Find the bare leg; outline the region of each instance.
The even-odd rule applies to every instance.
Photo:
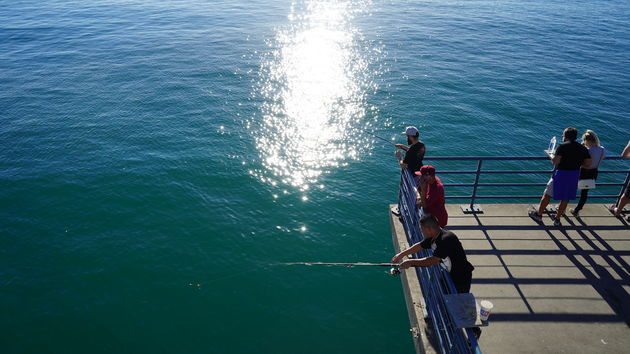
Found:
[[[624,195],[623,195],[619,201],[619,202],[613,211],[615,216],[620,216],[622,211],[627,203],[628,203],[629,198]]]
[[[538,210],[538,215],[540,215],[542,216],[545,210],[549,203],[551,198],[549,195],[546,194],[545,193],[541,199]]]
[[[565,211],[569,201],[567,200],[562,200],[559,204],[556,216],[557,217],[555,218],[559,220],[563,215]]]

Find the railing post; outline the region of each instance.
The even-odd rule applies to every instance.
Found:
[[[476,196],[481,169],[483,160],[479,158],[474,182],[470,205],[466,206],[462,205],[460,206],[464,214],[483,213],[483,210],[478,206],[474,204]]]

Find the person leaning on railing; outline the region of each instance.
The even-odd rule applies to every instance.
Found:
[[[418,207],[424,208],[425,213],[433,215],[436,217],[439,223],[440,227],[446,226],[448,222],[448,214],[445,205],[445,194],[444,187],[439,178],[435,175],[436,171],[432,165],[424,165],[415,174],[420,177],[418,187],[416,193],[416,203]]]
[[[406,151],[404,159],[400,160],[401,153],[398,149],[395,154],[399,159],[399,163],[402,168],[408,168],[412,174],[420,170],[420,169],[423,164],[423,160],[426,150],[425,144],[419,140],[419,132],[417,128],[409,125],[401,134],[406,135],[408,146],[403,144],[395,144],[396,148]],[[418,183],[418,179],[415,175],[414,178],[417,185]]]
[[[624,192],[623,194],[615,206],[611,210],[616,217],[620,217],[623,210],[625,206],[628,202],[630,198],[630,181],[628,181],[624,187]],[[630,140],[622,153],[622,157],[626,158],[630,158]],[[628,217],[628,221],[630,222],[630,217]]]
[[[598,175],[598,168],[605,155],[605,149],[601,146],[597,134],[592,130],[587,130],[582,137],[582,144],[587,148],[592,161],[588,167],[582,167],[580,170],[579,180],[596,180]],[[578,216],[587,200],[589,189],[585,188],[581,190],[579,202],[575,208],[570,209],[571,214]]]
[[[424,214],[420,219],[420,227],[425,239],[398,253],[391,259],[392,263],[398,263],[407,256],[418,252],[424,249],[432,249],[432,256],[425,257],[417,259],[406,259],[399,264],[400,269],[407,269],[411,267],[426,267],[436,265],[443,262],[452,279],[458,293],[466,293],[470,292],[472,278],[472,274],[474,267],[468,260],[464,249],[457,236],[452,232],[441,228],[436,217],[430,214]],[[481,328],[475,327],[473,331],[478,339],[481,333]]]
[[[555,200],[560,200],[556,216],[553,222],[555,226],[561,226],[561,219],[568,204],[569,200],[575,199],[576,195],[580,168],[590,166],[591,162],[591,158],[586,147],[576,142],[578,132],[576,128],[568,127],[563,132],[563,143],[559,145],[555,153],[550,151],[547,152],[555,167],[553,175],[549,181],[539,204],[538,210],[531,210],[527,213],[531,218],[540,223],[542,222],[542,215],[550,201],[551,197]]]

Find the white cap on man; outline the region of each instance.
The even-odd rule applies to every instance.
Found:
[[[413,126],[409,126],[407,127],[406,127],[405,131],[401,133],[401,134],[409,136],[415,136],[419,135],[419,132],[417,128]]]

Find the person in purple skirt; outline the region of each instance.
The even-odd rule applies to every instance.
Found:
[[[563,143],[558,146],[555,153],[551,152],[547,152],[555,167],[552,178],[549,181],[541,199],[537,210],[531,210],[527,213],[531,218],[540,223],[542,222],[542,215],[546,208],[552,198],[560,201],[556,216],[553,222],[555,226],[562,226],[560,221],[570,200],[576,199],[578,181],[581,167],[586,167],[590,166],[592,161],[587,148],[576,141],[578,133],[577,129],[573,127],[568,127],[563,132]]]

